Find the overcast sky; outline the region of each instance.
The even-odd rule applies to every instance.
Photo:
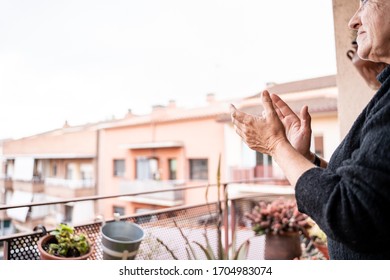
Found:
[[[206,94],[215,92],[217,100],[249,96],[260,92],[267,82],[284,82],[335,74],[336,69],[332,7],[332,0],[115,0],[0,0],[0,139],[9,137],[18,138],[58,128],[67,120],[71,126],[124,116],[129,108],[136,114],[149,114],[152,105],[166,105],[172,98],[181,108],[205,105]]]

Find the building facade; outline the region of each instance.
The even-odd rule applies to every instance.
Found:
[[[178,108],[173,100],[166,106],[155,106],[150,114],[139,116],[128,113],[124,118],[107,122],[74,127],[66,125],[60,129],[4,143],[4,153],[2,186],[8,186],[8,191],[12,194],[5,203],[14,204],[44,201],[58,201],[63,199],[97,195],[110,196],[117,194],[130,194],[124,197],[104,199],[95,202],[76,202],[60,207],[55,205],[22,209],[8,210],[7,214],[20,229],[24,227],[30,228],[38,224],[54,224],[64,221],[76,224],[93,219],[98,215],[111,219],[114,213],[129,214],[175,206],[204,203],[207,184],[216,184],[219,159],[221,156],[221,182],[228,182],[261,178],[269,180],[284,180],[285,177],[272,158],[249,149],[235,132],[230,120],[229,106],[232,103],[238,108],[250,113],[261,114],[260,95],[222,101],[216,100],[214,94],[208,94],[206,106],[195,108]],[[335,76],[330,76],[289,83],[269,86],[267,90],[280,95],[297,113],[303,105],[308,105],[312,118],[313,137],[312,141],[313,151],[328,160],[339,142],[339,128],[337,114],[337,90]],[[240,184],[234,192],[265,190],[253,184]],[[180,190],[184,186],[188,187],[201,185],[205,187]],[[215,199],[215,192],[210,192],[209,202]],[[134,197],[131,193],[147,192]],[[158,190],[167,190],[163,192],[154,192]]]
[[[13,194],[7,198],[6,204],[14,204],[38,202],[52,202],[67,199],[96,195],[96,184],[95,180],[97,173],[96,165],[97,125],[87,125],[75,127],[69,127],[66,123],[63,128],[16,140],[4,142],[3,153],[3,184],[8,184],[8,190]],[[95,208],[92,202],[82,202],[75,204],[69,204],[65,206],[42,206],[27,208],[9,209],[6,214],[10,217],[18,230],[30,229],[39,224],[54,224],[59,221],[80,223],[89,220],[94,216]]]

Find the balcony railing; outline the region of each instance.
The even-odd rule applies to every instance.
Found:
[[[216,219],[220,213],[218,202],[172,207],[161,210],[152,211],[138,215],[132,215],[122,216],[121,219],[139,224],[146,232],[136,259],[143,260],[173,259],[167,247],[180,259],[187,259],[186,243],[180,231],[184,232],[189,242],[197,241],[202,244],[207,245],[204,235],[206,231],[211,247],[216,250],[218,245]],[[226,252],[233,240],[237,240],[235,244],[237,248],[247,239],[251,240],[247,259],[263,259],[264,249],[264,235],[256,238],[244,214],[250,210],[258,200],[271,200],[281,196],[281,194],[274,195],[270,194],[241,195],[229,198],[228,186],[233,184],[225,183],[222,191],[228,194],[228,203],[221,203],[222,207],[229,204],[228,209],[224,209],[221,228],[223,236],[223,242]],[[43,234],[41,228],[37,230],[0,237],[0,243],[4,242],[4,259],[40,259],[36,243]],[[203,188],[207,186],[196,186],[194,187],[179,187],[157,191],[151,191],[140,193],[131,193],[106,196],[95,196],[45,203],[33,203],[21,205],[0,206],[0,212],[4,210],[23,207],[33,207],[45,205],[64,204],[72,202],[93,201],[123,197],[134,196],[175,191],[182,191],[192,188]],[[89,223],[75,226],[77,232],[85,232],[95,245],[95,251],[90,259],[102,259],[101,236],[100,229],[103,222],[100,217]],[[208,192],[219,190],[215,185],[208,185]],[[197,253],[199,258],[206,258],[201,249]],[[166,246],[162,246],[157,239],[162,240]],[[114,219],[106,219],[105,222],[110,222]],[[293,198],[292,194],[287,195]]]
[[[274,167],[271,165],[258,165],[254,167],[234,167],[230,168],[231,180],[238,181],[238,180],[243,181],[251,181],[259,179],[266,179],[268,180],[277,176],[278,176],[274,171]],[[282,180],[278,178],[279,183],[286,183],[287,181],[286,179]]]
[[[12,189],[15,191],[23,191],[33,193],[39,193],[44,192],[45,187],[43,181],[37,180],[25,181],[17,180],[13,180],[12,185]]]
[[[82,179],[78,180],[72,179],[67,179],[50,177],[46,177],[44,181],[46,186],[52,186],[65,187],[73,189],[88,188],[92,188],[96,185],[93,179]]]
[[[127,197],[127,200],[135,202],[152,203],[156,205],[169,206],[175,206],[182,205],[184,201],[184,190],[175,190],[179,187],[184,186],[184,181],[173,180],[169,181],[146,180],[138,181],[125,181],[125,180],[120,183],[120,194],[132,193],[137,194],[137,193],[148,192],[142,195],[132,196]],[[164,192],[159,192],[162,190],[169,190]]]
[[[12,190],[13,188],[13,183],[12,179],[11,179],[7,177],[4,177],[0,178],[0,191],[2,190],[6,191],[7,190]]]
[[[81,180],[67,179],[47,177],[44,182],[45,186],[45,194],[55,197],[69,198],[78,197],[90,196],[95,194],[95,183],[93,179],[85,179]]]

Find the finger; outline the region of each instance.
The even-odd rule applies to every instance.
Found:
[[[234,121],[235,111],[237,110],[235,106],[232,104],[230,104],[230,109],[229,107],[230,111],[231,119],[232,123]]]
[[[275,94],[271,94],[270,96],[273,102],[273,103],[275,110],[278,110],[284,117],[283,113],[280,108],[281,106],[279,105],[278,107],[278,103],[280,102],[284,103],[282,99],[277,95]]]
[[[284,117],[289,116],[290,116],[298,118],[296,114],[294,112],[280,97],[275,94],[271,94],[271,99],[272,99],[275,106],[275,107],[279,109],[281,113]]]
[[[271,114],[275,112],[276,113],[274,108],[272,100],[268,91],[266,90],[264,91],[263,92],[261,98],[262,104],[266,113],[267,114]]]
[[[304,129],[309,130],[311,129],[311,116],[308,111],[308,106],[303,106],[300,113],[302,127],[304,127]]]
[[[246,143],[246,141],[245,128],[243,124],[239,123],[235,120],[234,120],[233,124],[235,132],[240,136],[245,143]],[[235,122],[237,123],[234,123]]]
[[[240,126],[234,126],[236,133],[240,136],[242,140],[246,143],[246,137],[244,132]]]
[[[242,131],[245,126],[245,124],[241,122],[236,118],[239,111],[233,106],[235,105],[231,105],[231,120],[235,130],[238,131]]]
[[[280,120],[283,121],[284,117],[284,116],[278,107],[274,107],[275,110]]]
[[[249,114],[247,114],[239,110],[232,104],[230,105],[230,109],[232,121],[235,120],[239,122],[240,123],[244,123],[244,121],[247,117],[248,119]]]

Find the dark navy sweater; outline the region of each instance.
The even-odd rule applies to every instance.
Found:
[[[382,86],[356,120],[351,129],[332,156],[326,169],[318,168],[313,168],[305,172],[299,179],[296,186],[296,197],[299,210],[307,214],[313,218],[328,236],[328,246],[331,259],[390,259],[390,65],[377,77]]]

